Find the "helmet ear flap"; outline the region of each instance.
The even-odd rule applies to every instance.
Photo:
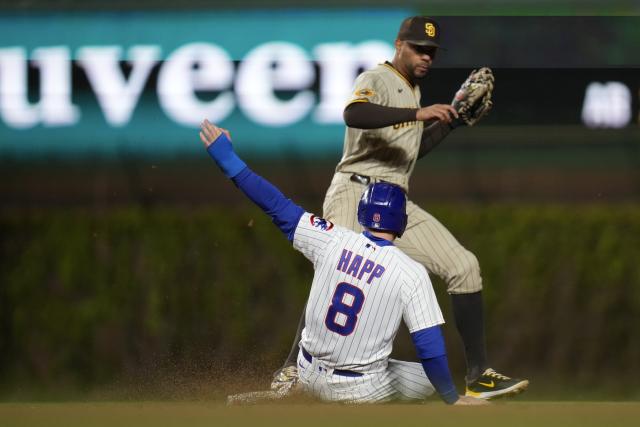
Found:
[[[369,229],[392,232],[399,237],[403,234],[407,224],[406,203],[406,195],[400,186],[386,182],[377,182],[367,186],[360,200],[358,207],[358,220],[361,225]]]
[[[405,230],[408,223],[408,216],[405,211],[403,216],[402,225],[401,223],[401,228],[397,234],[398,239],[399,238],[403,235]]]

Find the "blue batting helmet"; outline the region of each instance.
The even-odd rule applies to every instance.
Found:
[[[367,186],[360,200],[358,208],[358,222],[365,227],[376,230],[393,232],[399,237],[401,237],[407,225],[406,202],[406,197],[404,191],[397,185],[385,182],[377,182]]]

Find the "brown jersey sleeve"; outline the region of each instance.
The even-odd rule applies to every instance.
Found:
[[[345,109],[343,115],[346,126],[361,129],[374,129],[381,128],[400,123],[414,121],[416,120],[416,108],[401,108],[389,107],[368,102],[358,102],[349,104]]]

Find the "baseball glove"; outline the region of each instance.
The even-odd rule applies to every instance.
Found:
[[[461,124],[472,126],[476,123],[490,111],[493,104],[491,100],[494,83],[494,77],[491,69],[484,67],[473,71],[463,83],[458,91],[457,91],[451,104],[459,114]]]

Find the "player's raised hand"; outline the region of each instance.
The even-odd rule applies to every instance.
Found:
[[[474,397],[461,395],[459,398],[453,405],[462,406],[475,406],[490,405],[492,404],[488,401],[483,399],[479,399]]]
[[[201,124],[200,138],[204,145],[208,148],[223,132],[229,140],[231,140],[230,134],[228,130],[216,126],[205,119]]]
[[[421,108],[417,111],[416,115],[416,119],[420,121],[436,120],[440,120],[449,123],[455,118],[456,120],[458,117],[458,112],[451,105],[445,104],[435,104],[430,106]]]

